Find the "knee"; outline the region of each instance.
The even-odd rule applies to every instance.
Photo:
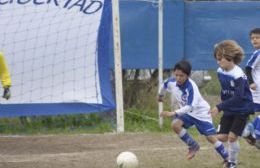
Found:
[[[230,142],[234,142],[239,138],[235,135],[228,135],[228,141]]]
[[[218,140],[222,142],[227,142],[228,140],[228,135],[220,134],[218,134],[217,137]]]
[[[182,125],[178,122],[173,122],[171,126],[172,130],[176,133],[178,134],[181,130],[182,129]]]

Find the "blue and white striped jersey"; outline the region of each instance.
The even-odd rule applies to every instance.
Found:
[[[175,79],[176,78],[168,78],[163,84],[160,89],[159,94],[161,96],[165,96],[166,92],[170,93],[171,95],[175,97],[177,101],[180,108],[175,112],[179,115],[185,114],[185,113],[199,120],[206,121],[212,123],[212,119],[210,114],[209,113],[210,108],[209,104],[205,101],[201,95],[197,86],[193,80],[192,79],[188,79],[182,86],[178,85]]]
[[[235,114],[244,114],[251,113],[253,112],[252,99],[252,95],[250,91],[249,86],[246,75],[245,75],[243,71],[240,67],[236,65],[232,70],[228,71],[223,70],[222,68],[218,68],[217,72],[221,87],[221,98],[222,102],[219,104],[217,106],[220,111],[222,110],[224,111],[224,115]]]
[[[254,81],[254,82],[257,86],[256,90],[254,91],[251,90],[252,92],[254,102],[260,104],[260,50],[256,50],[252,55],[250,59],[248,61],[246,66],[251,68],[252,70],[251,74]]]

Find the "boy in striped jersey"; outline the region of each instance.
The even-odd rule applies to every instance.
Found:
[[[253,97],[254,104],[254,108],[255,112],[260,112],[260,28],[254,28],[250,33],[250,39],[253,46],[256,49],[249,60],[248,61],[245,69],[248,80]]]
[[[229,161],[225,165],[225,167],[230,168],[236,168],[237,162],[237,157],[240,149],[238,141],[239,136],[241,136],[247,122],[249,115],[253,113],[253,108],[252,95],[250,91],[248,82],[246,76],[243,71],[238,65],[242,61],[244,54],[243,50],[235,41],[231,40],[225,40],[215,45],[214,56],[218,63],[219,67],[217,71],[218,77],[221,87],[221,100],[222,102],[217,105],[211,111],[212,116],[216,116],[219,112],[223,111],[220,123],[220,128],[217,136],[220,141],[224,142],[228,142]]]
[[[189,151],[187,155],[187,159],[192,159],[200,148],[198,143],[190,136],[186,130],[190,127],[194,125],[201,134],[204,135],[209,142],[214,145],[216,152],[222,157],[224,161],[228,159],[228,154],[223,145],[222,142],[218,141],[216,137],[216,132],[214,127],[212,123],[212,119],[209,113],[210,108],[209,104],[205,101],[201,95],[197,86],[192,79],[189,78],[191,71],[191,66],[189,62],[185,61],[179,61],[175,66],[173,70],[173,76],[164,82],[160,90],[158,100],[163,102],[166,92],[167,92],[176,98],[180,108],[174,111],[163,111],[161,114],[162,117],[172,117],[173,119],[171,127],[175,133],[179,136],[181,140],[187,144]]]

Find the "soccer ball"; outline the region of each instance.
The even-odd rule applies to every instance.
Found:
[[[127,151],[125,152],[123,152],[118,155],[117,160],[117,168],[138,168],[138,160],[135,154],[131,152]]]

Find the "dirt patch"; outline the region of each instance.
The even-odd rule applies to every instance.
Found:
[[[171,134],[131,133],[133,134],[101,134],[72,135],[34,136],[11,136],[13,137],[3,136],[0,137],[0,168],[116,168],[115,163],[117,155],[123,151],[133,151],[137,156],[140,163],[140,168],[190,168],[202,167],[209,168],[222,167],[222,161],[218,155],[215,152],[212,146],[204,140],[204,137],[197,138],[201,146],[201,150],[195,158],[191,161],[187,161],[185,157],[187,150],[186,146],[180,141],[178,137]],[[243,141],[241,144],[240,167],[258,168],[260,164],[259,160],[260,156],[260,151],[248,145]]]

